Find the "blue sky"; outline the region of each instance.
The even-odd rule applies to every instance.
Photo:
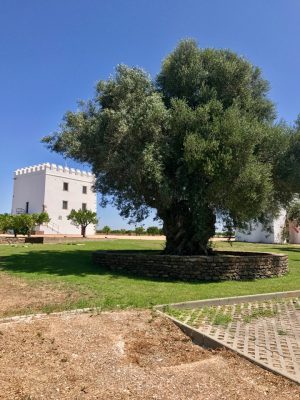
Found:
[[[292,123],[300,111],[300,23],[300,2],[296,0],[254,0],[248,1],[230,0],[37,0],[0,0],[0,135],[1,139],[0,154],[0,212],[10,212],[12,192],[12,173],[17,168],[44,162],[65,163],[60,156],[48,152],[40,142],[40,138],[56,130],[65,111],[76,109],[77,100],[90,98],[94,93],[95,84],[100,79],[105,79],[114,71],[114,67],[119,63],[142,67],[154,76],[159,71],[162,59],[174,48],[180,39],[190,37],[196,39],[201,47],[229,48],[246,57],[252,62],[262,68],[264,77],[270,81],[271,87],[270,97],[277,104],[278,116]],[[109,207],[105,210],[99,209],[100,225],[108,224],[113,227],[125,227],[126,222],[119,217],[117,211]],[[150,219],[145,225],[153,224]],[[69,166],[75,165],[70,161]]]

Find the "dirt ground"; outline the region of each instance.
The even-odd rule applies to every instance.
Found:
[[[207,400],[260,400],[264,399],[281,400],[300,400],[300,386],[264,370],[226,351],[209,351],[196,346],[171,322],[148,311],[121,311],[111,313],[64,315],[52,315],[15,322],[0,322],[0,399],[10,400],[65,399],[118,399]]]
[[[163,235],[136,235],[133,233],[130,235],[106,234],[100,234],[90,235],[86,237],[89,239],[99,240],[110,239],[116,239],[137,240],[147,240],[154,241],[152,240],[163,241],[167,238]],[[39,236],[53,238],[82,238],[82,236],[80,235],[73,235],[53,234],[49,234],[45,235],[41,234],[42,235],[36,235]],[[225,237],[214,237],[209,240],[214,241],[226,241],[229,239]],[[0,234],[0,237],[10,238],[9,237],[13,238],[15,236],[11,235],[5,234]],[[17,237],[21,237],[20,235]],[[234,240],[233,238],[232,241]]]
[[[4,316],[8,314],[19,314],[25,311],[35,310],[47,305],[61,304],[70,301],[70,302],[76,300],[79,296],[79,294],[66,288],[59,288],[57,284],[55,289],[53,285],[45,283],[41,284],[39,281],[37,285],[33,282],[27,282],[23,279],[1,272],[0,273],[0,316]]]

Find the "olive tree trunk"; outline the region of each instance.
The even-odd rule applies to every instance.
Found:
[[[165,254],[184,255],[206,255],[211,253],[209,242],[210,238],[214,236],[215,232],[215,225],[216,219],[212,210],[207,206],[202,208],[200,212],[196,216],[192,211],[192,210],[183,203],[177,203],[163,213],[163,230],[166,236]]]
[[[82,225],[81,228],[81,234],[85,239],[86,237],[86,226]]]

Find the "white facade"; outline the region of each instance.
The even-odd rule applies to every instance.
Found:
[[[250,227],[250,231],[236,231],[235,237],[237,241],[249,242],[258,243],[282,243],[284,239],[283,238],[283,230],[285,225],[286,215],[286,211],[282,210],[277,218],[272,221],[269,226],[268,229],[264,229],[263,225],[259,223],[253,223]]]
[[[67,218],[72,209],[78,210],[85,207],[90,210],[96,213],[96,193],[91,189],[95,179],[91,173],[76,169],[59,166],[55,164],[44,163],[36,166],[19,169],[14,172],[14,188],[12,206],[12,214],[23,213],[39,213],[43,211],[47,212],[51,220],[49,224],[41,226],[37,229],[46,234],[80,234],[82,229],[73,225]],[[89,225],[86,232],[88,236],[95,233],[95,226]]]

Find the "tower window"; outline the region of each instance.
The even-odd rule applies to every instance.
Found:
[[[69,209],[68,208],[68,201],[63,201],[62,204],[62,208],[65,210]]]
[[[82,203],[82,209],[84,212],[87,208],[87,204],[86,203]]]
[[[68,191],[69,187],[69,183],[67,182],[63,182],[63,189],[64,191]]]
[[[82,188],[82,192],[83,194],[87,194],[87,186],[83,186]]]

